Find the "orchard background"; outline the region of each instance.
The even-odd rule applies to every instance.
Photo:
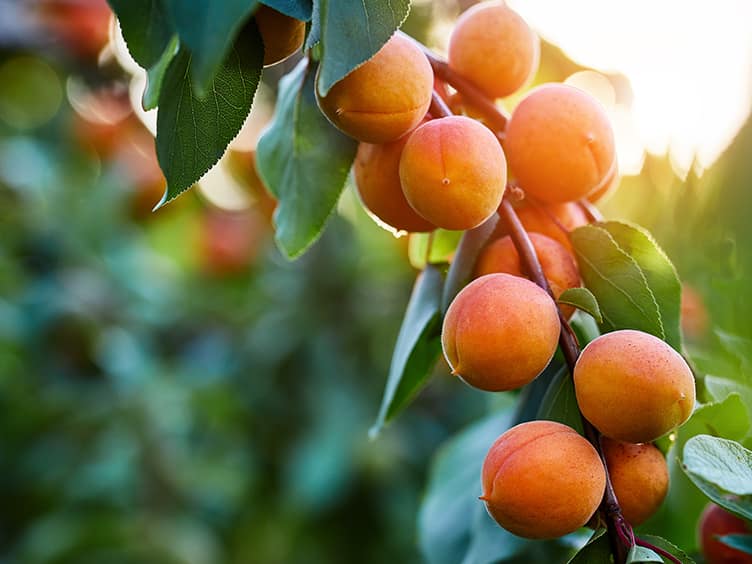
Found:
[[[366,563],[427,561],[432,563],[565,562],[590,538],[587,529],[558,541],[534,543],[511,540],[488,518],[478,500],[480,465],[490,442],[507,426],[516,393],[486,394],[459,383],[440,359],[419,395],[383,430],[379,413],[395,341],[417,271],[424,267],[426,239],[396,238],[376,225],[361,207],[347,173],[354,146],[326,128],[310,89],[306,116],[315,126],[302,130],[297,141],[318,151],[314,166],[297,170],[297,179],[315,179],[323,192],[306,195],[305,221],[273,220],[274,203],[255,174],[253,150],[273,115],[277,93],[294,84],[301,53],[262,72],[258,36],[247,27],[255,2],[111,1],[121,18],[133,56],[150,71],[149,88],[103,1],[94,0],[0,0],[0,532],[0,562]],[[702,42],[738,47],[734,62],[693,59],[708,74],[713,68],[747,80],[717,84],[683,62],[681,25],[699,22],[695,6],[671,14],[666,8],[614,8],[619,17],[593,12],[589,18],[601,28],[600,44],[572,44],[553,2],[544,10],[510,2],[541,35],[540,67],[533,82],[503,103],[509,111],[534,84],[563,80],[590,90],[612,110],[623,177],[617,190],[597,206],[606,218],[632,221],[649,230],[671,259],[682,281],[684,349],[697,375],[698,408],[668,447],[672,487],[660,511],[636,532],[664,537],[700,562],[695,527],[707,499],[681,469],[682,446],[694,435],[714,435],[752,447],[752,338],[750,186],[752,182],[749,43],[733,43],[746,5],[710,7]],[[370,1],[355,3],[320,0],[265,2],[311,23],[311,53],[332,85],[377,50],[397,27],[442,54],[455,17],[473,2]],[[664,65],[650,80],[667,87],[681,109],[696,90],[705,93],[699,104],[647,142],[638,120],[646,78],[629,67],[588,53],[608,51],[637,11],[646,28],[633,31],[631,51],[641,52],[657,26],[667,32],[653,58]],[[178,119],[180,95],[192,90],[222,106],[219,120],[188,124]],[[749,511],[749,475],[736,468],[738,503]],[[736,110],[724,132],[708,126],[725,106]],[[549,401],[556,417],[567,417],[567,403]],[[164,124],[155,148],[154,138],[157,104]],[[199,184],[152,213],[154,205],[189,188],[201,177]],[[448,255],[436,239],[432,261]],[[583,16],[573,2],[570,29]],[[705,133],[716,145],[691,145]],[[176,146],[187,158],[165,158]],[[237,97],[223,98],[222,84]],[[594,327],[580,312],[581,327]]]

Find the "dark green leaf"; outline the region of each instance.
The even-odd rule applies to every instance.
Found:
[[[538,412],[537,419],[556,421],[574,428],[578,433],[583,434],[582,418],[578,406],[572,379],[566,366],[562,366],[554,377],[543,398]]]
[[[727,378],[710,375],[707,375],[703,380],[706,389],[715,401],[721,401],[733,393],[737,393],[747,408],[748,413],[752,418],[752,386],[745,383]]]
[[[688,473],[690,479],[705,496],[729,512],[743,519],[752,520],[752,496],[743,496],[729,497],[729,494],[714,484],[701,478]]]
[[[601,313],[598,303],[595,297],[587,288],[581,287],[570,288],[561,293],[556,302],[573,306],[591,315],[598,323],[602,323],[603,319]]]
[[[731,534],[722,536],[719,539],[721,542],[735,549],[748,554],[752,554],[752,534]]]
[[[320,0],[318,10],[314,10],[314,15],[318,20],[323,50],[317,88],[321,96],[325,96],[333,85],[374,55],[403,23],[409,12],[410,4],[409,0],[391,0],[387,2],[380,0],[363,0],[356,2],[349,0]],[[314,19],[314,29],[318,25]]]
[[[605,529],[598,529],[593,535],[586,545],[569,560],[567,564],[607,564],[613,561],[608,537]]]
[[[276,10],[293,18],[304,21],[310,21],[312,14],[313,4],[312,0],[261,0],[261,3],[266,5]]]
[[[551,384],[555,378],[564,367],[563,361],[561,360],[560,355],[556,355],[542,373],[531,382],[524,386],[521,390],[517,400],[517,406],[514,424],[517,424],[533,420],[537,418],[541,403]]]
[[[592,316],[576,312],[570,321],[570,324],[577,337],[579,344],[583,348],[590,342],[596,338],[601,334],[597,323]]]
[[[198,181],[222,156],[231,140],[238,134],[250,110],[260,78],[263,54],[260,38],[254,24],[250,24],[238,37],[237,41],[222,64],[212,84],[211,92],[202,100],[197,97],[191,82],[191,55],[182,47],[172,61],[165,75],[159,101],[159,108],[157,124],[157,153],[160,165],[167,179],[167,189],[162,203],[171,200]]]
[[[162,0],[107,0],[118,18],[123,35],[129,51],[134,60],[141,66],[148,69],[156,64],[166,49],[174,33],[166,8]]]
[[[662,557],[657,554],[652,550],[648,548],[636,545],[633,545],[627,556],[627,564],[656,562],[663,563],[664,561]]]
[[[176,35],[167,46],[164,52],[158,61],[147,70],[147,83],[143,94],[142,101],[143,108],[148,111],[157,107],[159,102],[159,98],[162,87],[164,77],[171,62],[179,50],[179,41]]]
[[[574,230],[571,235],[581,273],[586,287],[596,296],[603,318],[603,325],[606,330],[625,329],[635,329],[650,333],[662,339],[665,337],[657,304],[644,275],[635,260],[622,250],[610,233],[601,227],[588,225]]]
[[[640,535],[640,538],[661,549],[671,554],[681,562],[681,564],[695,564],[695,561],[679,548],[670,542],[660,537],[652,535]]]
[[[304,50],[312,49],[320,42],[321,34],[321,19],[320,15],[321,11],[321,5],[324,0],[313,0],[313,4],[311,24],[306,41],[304,46]],[[320,60],[320,53],[316,56],[316,60]]]
[[[357,149],[357,142],[338,131],[320,112],[316,103],[314,89],[315,66],[303,59],[295,69],[280,81],[279,94],[273,122],[259,140],[257,151],[259,172],[266,184],[279,201],[275,215],[276,239],[281,250],[290,258],[298,257],[319,237],[340,196]]]
[[[377,420],[369,433],[373,439],[385,424],[407,405],[426,381],[434,364],[441,351],[441,342],[440,338],[441,324],[440,303],[443,281],[442,275],[436,267],[429,265],[418,276],[410,298],[394,350],[386,386]]]
[[[418,532],[421,551],[428,564],[487,564],[501,560],[520,551],[528,542],[506,532],[492,521],[478,497],[481,493],[480,473],[483,461],[491,445],[512,424],[512,410],[508,409],[474,424],[445,443],[437,453],[431,466],[427,490],[419,513]],[[491,554],[492,560],[483,560]],[[486,549],[485,542],[492,543]]]
[[[174,23],[182,44],[189,50],[192,56],[190,63],[191,69],[190,78],[193,84],[193,91],[202,96],[211,93],[210,98],[217,98],[215,86],[224,94],[226,89],[222,76],[226,70],[225,66],[236,37],[248,17],[258,4],[255,0],[224,0],[220,2],[213,0],[164,0]],[[250,54],[240,53],[241,59],[256,58],[259,47],[254,46]]]
[[[437,229],[431,233],[413,233],[409,235],[408,254],[411,266],[422,271],[426,264],[426,253],[429,241],[431,241],[431,251],[428,257],[428,262],[435,263],[449,262],[451,256],[455,251],[462,235],[462,231],[450,231],[441,229]]]
[[[722,438],[705,435],[699,435],[692,438],[686,443],[683,453],[683,462],[688,473],[692,476],[700,477],[712,483],[731,494],[742,495],[752,494],[752,451],[746,449],[737,442]]]
[[[668,257],[649,233],[641,227],[621,222],[610,221],[600,225],[610,233],[622,250],[635,260],[642,271],[657,302],[666,341],[676,350],[681,352],[680,313],[681,291],[681,284],[675,269]]]
[[[442,309],[445,313],[454,298],[470,280],[478,257],[484,246],[493,232],[499,220],[498,214],[494,214],[480,226],[463,233],[448,272],[442,299]]]

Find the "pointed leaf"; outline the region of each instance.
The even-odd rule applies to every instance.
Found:
[[[621,249],[610,233],[601,227],[588,225],[574,230],[571,235],[582,277],[586,287],[596,296],[603,318],[604,330],[635,329],[647,332],[663,339],[665,338],[657,303],[637,262]]]
[[[147,83],[142,98],[142,106],[146,111],[156,108],[158,105],[164,77],[169,66],[179,49],[179,41],[176,35],[168,44],[160,59],[152,66],[147,71]]]
[[[684,448],[683,462],[688,472],[693,475],[705,479],[731,494],[742,495],[752,495],[752,451],[746,449],[737,442],[723,438],[706,435],[698,435],[687,442]]]
[[[695,564],[695,561],[682,550],[670,542],[660,537],[652,535],[640,535],[640,538],[661,549],[669,553],[679,560],[680,564]]]
[[[719,539],[721,542],[732,548],[748,554],[752,554],[752,534],[731,534],[722,536]]]
[[[319,94],[325,96],[333,85],[370,58],[380,49],[405,20],[409,12],[410,4],[409,0],[391,0],[387,2],[380,0],[363,0],[356,2],[349,0],[319,0],[318,10],[314,10],[314,28],[319,28],[323,50],[318,85]]]
[[[641,227],[621,222],[611,221],[599,224],[610,233],[622,250],[634,259],[642,271],[659,307],[661,321],[667,342],[676,350],[681,352],[680,311],[681,293],[681,284],[675,269],[665,252],[661,249],[650,233]]]
[[[149,68],[156,64],[164,52],[174,33],[169,16],[162,0],[107,0],[117,16],[128,50],[135,61],[143,68]]]
[[[636,545],[633,545],[627,556],[627,564],[647,563],[654,562],[664,563],[664,559],[652,550],[648,548]]]
[[[598,303],[595,297],[587,288],[580,287],[570,288],[561,293],[557,301],[559,303],[573,306],[591,315],[598,323],[602,323],[603,319],[601,313]]]
[[[593,535],[586,545],[569,560],[567,564],[602,564],[611,562],[611,550],[609,540],[606,534],[606,529],[598,529]]]
[[[262,179],[279,201],[275,214],[276,240],[281,250],[290,258],[298,257],[319,237],[327,220],[330,216],[345,185],[349,170],[357,149],[357,142],[341,133],[331,125],[319,110],[315,100],[314,85],[316,66],[303,59],[298,66],[280,81],[279,94],[273,122],[260,138],[257,149],[257,163]]]
[[[222,64],[212,85],[211,92],[203,99],[198,98],[191,82],[192,64],[190,54],[182,47],[170,64],[164,78],[160,96],[157,123],[157,153],[160,165],[167,179],[167,189],[162,203],[171,200],[198,181],[222,156],[231,140],[238,134],[250,110],[260,78],[263,55],[261,41],[256,26],[252,24],[246,27]]]
[[[582,418],[577,403],[573,381],[566,366],[564,366],[555,375],[542,400],[539,409],[537,419],[549,420],[559,422],[574,428],[578,433],[583,434]]]
[[[293,18],[303,21],[308,21],[311,19],[313,7],[313,0],[261,0],[261,3],[266,5],[276,10]]]
[[[429,265],[418,276],[410,298],[394,350],[386,386],[377,420],[369,433],[373,439],[384,425],[409,403],[426,381],[434,364],[441,351],[441,342],[440,338],[441,326],[440,301],[443,282],[443,277],[436,267]]]
[[[215,0],[164,0],[182,43],[192,54],[191,69],[191,79],[194,92],[201,96],[215,90],[212,86],[221,85],[223,81],[220,76],[215,77],[229,57],[229,53],[243,25],[257,5],[256,0],[224,0],[220,2]],[[250,57],[256,57],[255,47]],[[246,55],[241,53],[242,59]]]

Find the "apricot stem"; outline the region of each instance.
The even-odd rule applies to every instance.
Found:
[[[603,217],[599,210],[589,201],[586,199],[582,199],[578,202],[581,207],[585,213],[588,218],[589,222],[599,222],[603,221]]]
[[[600,434],[583,416],[582,419],[585,436],[597,451],[606,471],[606,488],[599,510],[607,525],[610,542],[617,564],[626,562],[628,551],[635,542],[632,528],[624,518],[614,492],[600,440]],[[509,200],[505,196],[499,209],[499,214],[506,225],[520,257],[521,263],[533,281],[555,299],[541,266],[531,241]],[[559,316],[562,329],[559,343],[570,373],[573,374],[575,365],[580,353],[579,343],[571,327],[559,309]]]
[[[440,118],[447,117],[453,115],[452,111],[438,93],[437,93],[435,89],[432,93],[432,97],[430,106],[428,111],[431,116],[435,118]]]

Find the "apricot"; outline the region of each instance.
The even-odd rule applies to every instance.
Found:
[[[572,202],[552,204],[542,206],[529,204],[518,207],[516,211],[523,226],[527,231],[539,233],[557,241],[573,254],[574,250],[569,237],[570,232],[579,227],[589,223],[587,216],[578,203]]]
[[[387,225],[397,231],[424,232],[434,230],[435,226],[419,215],[409,204],[403,192],[400,181],[399,170],[400,156],[409,136],[404,136],[396,141],[380,145],[360,143],[353,168],[358,192],[364,207],[382,223]]]
[[[496,212],[504,193],[506,184],[506,163],[503,150],[495,136],[485,127],[474,120],[461,116],[451,116],[432,120],[418,127],[409,137],[402,152],[399,168],[401,185],[408,202],[423,217],[436,226],[451,230],[465,230],[478,226]]]
[[[434,78],[429,62],[414,42],[401,34],[394,34],[374,56],[334,85],[325,96],[319,96],[317,88],[318,103],[322,111],[335,126],[348,135],[360,141],[371,143],[386,143],[397,139],[414,129],[425,116],[431,101]]]
[[[669,483],[669,476],[667,464],[660,450],[651,444],[634,444],[603,438],[602,447],[611,481],[624,517],[633,525],[638,525],[644,522],[657,511],[667,494]]]
[[[597,189],[593,192],[591,192],[586,199],[592,203],[597,203],[609,196],[617,189],[621,179],[618,169],[616,165],[609,176],[604,182],[601,188]]]
[[[444,354],[453,374],[458,375],[468,384],[482,390],[497,391],[516,389],[533,380],[549,363],[557,347],[560,325],[556,305],[547,293],[529,280],[507,274],[489,274],[476,279],[465,287],[455,298],[448,308],[443,324],[442,343]]]
[[[468,80],[491,99],[510,95],[524,85],[537,69],[539,58],[539,42],[536,35],[522,18],[502,2],[482,2],[465,11],[457,21],[449,40],[448,57],[449,67]]]
[[[529,235],[539,261],[553,293],[557,299],[566,289],[580,286],[580,275],[573,256],[559,243],[543,235],[536,233],[530,233]],[[521,265],[520,258],[513,241],[509,235],[492,242],[483,249],[475,265],[474,277],[478,277],[489,273],[506,273],[516,276],[528,278],[527,274]],[[575,311],[571,306],[562,306],[562,311],[565,317],[570,317]]]
[[[685,283],[682,285],[681,302],[681,313],[680,320],[682,332],[685,338],[691,341],[701,341],[707,333],[709,324],[709,319],[708,312],[701,294],[693,287]]]
[[[719,537],[731,534],[752,534],[752,526],[714,503],[709,503],[700,516],[698,530],[701,550],[708,564],[752,564],[752,555],[740,551],[720,542]]]
[[[255,21],[264,46],[264,56],[263,65],[267,67],[283,61],[300,49],[305,39],[305,22],[286,15],[266,5],[260,5],[255,14]]]
[[[604,435],[610,438],[632,443],[650,442],[682,424],[690,417],[695,401],[695,384],[691,370],[681,355],[660,339],[650,334],[634,330],[620,330],[602,335],[589,343],[581,353],[574,370],[574,385],[578,404],[583,415]]]
[[[520,102],[511,115],[506,134],[504,146],[510,168],[518,183],[525,191],[543,203],[555,203],[573,201],[586,197],[606,184],[616,167],[614,135],[610,122],[603,108],[597,100],[580,89],[564,84],[545,84],[534,89]]]
[[[595,448],[573,429],[560,423],[549,421],[531,421],[513,427],[500,436],[490,448],[482,468],[483,499],[490,515],[504,528],[518,536],[535,539],[555,538],[572,532],[586,524],[597,509],[604,494],[606,477],[604,468]]]

